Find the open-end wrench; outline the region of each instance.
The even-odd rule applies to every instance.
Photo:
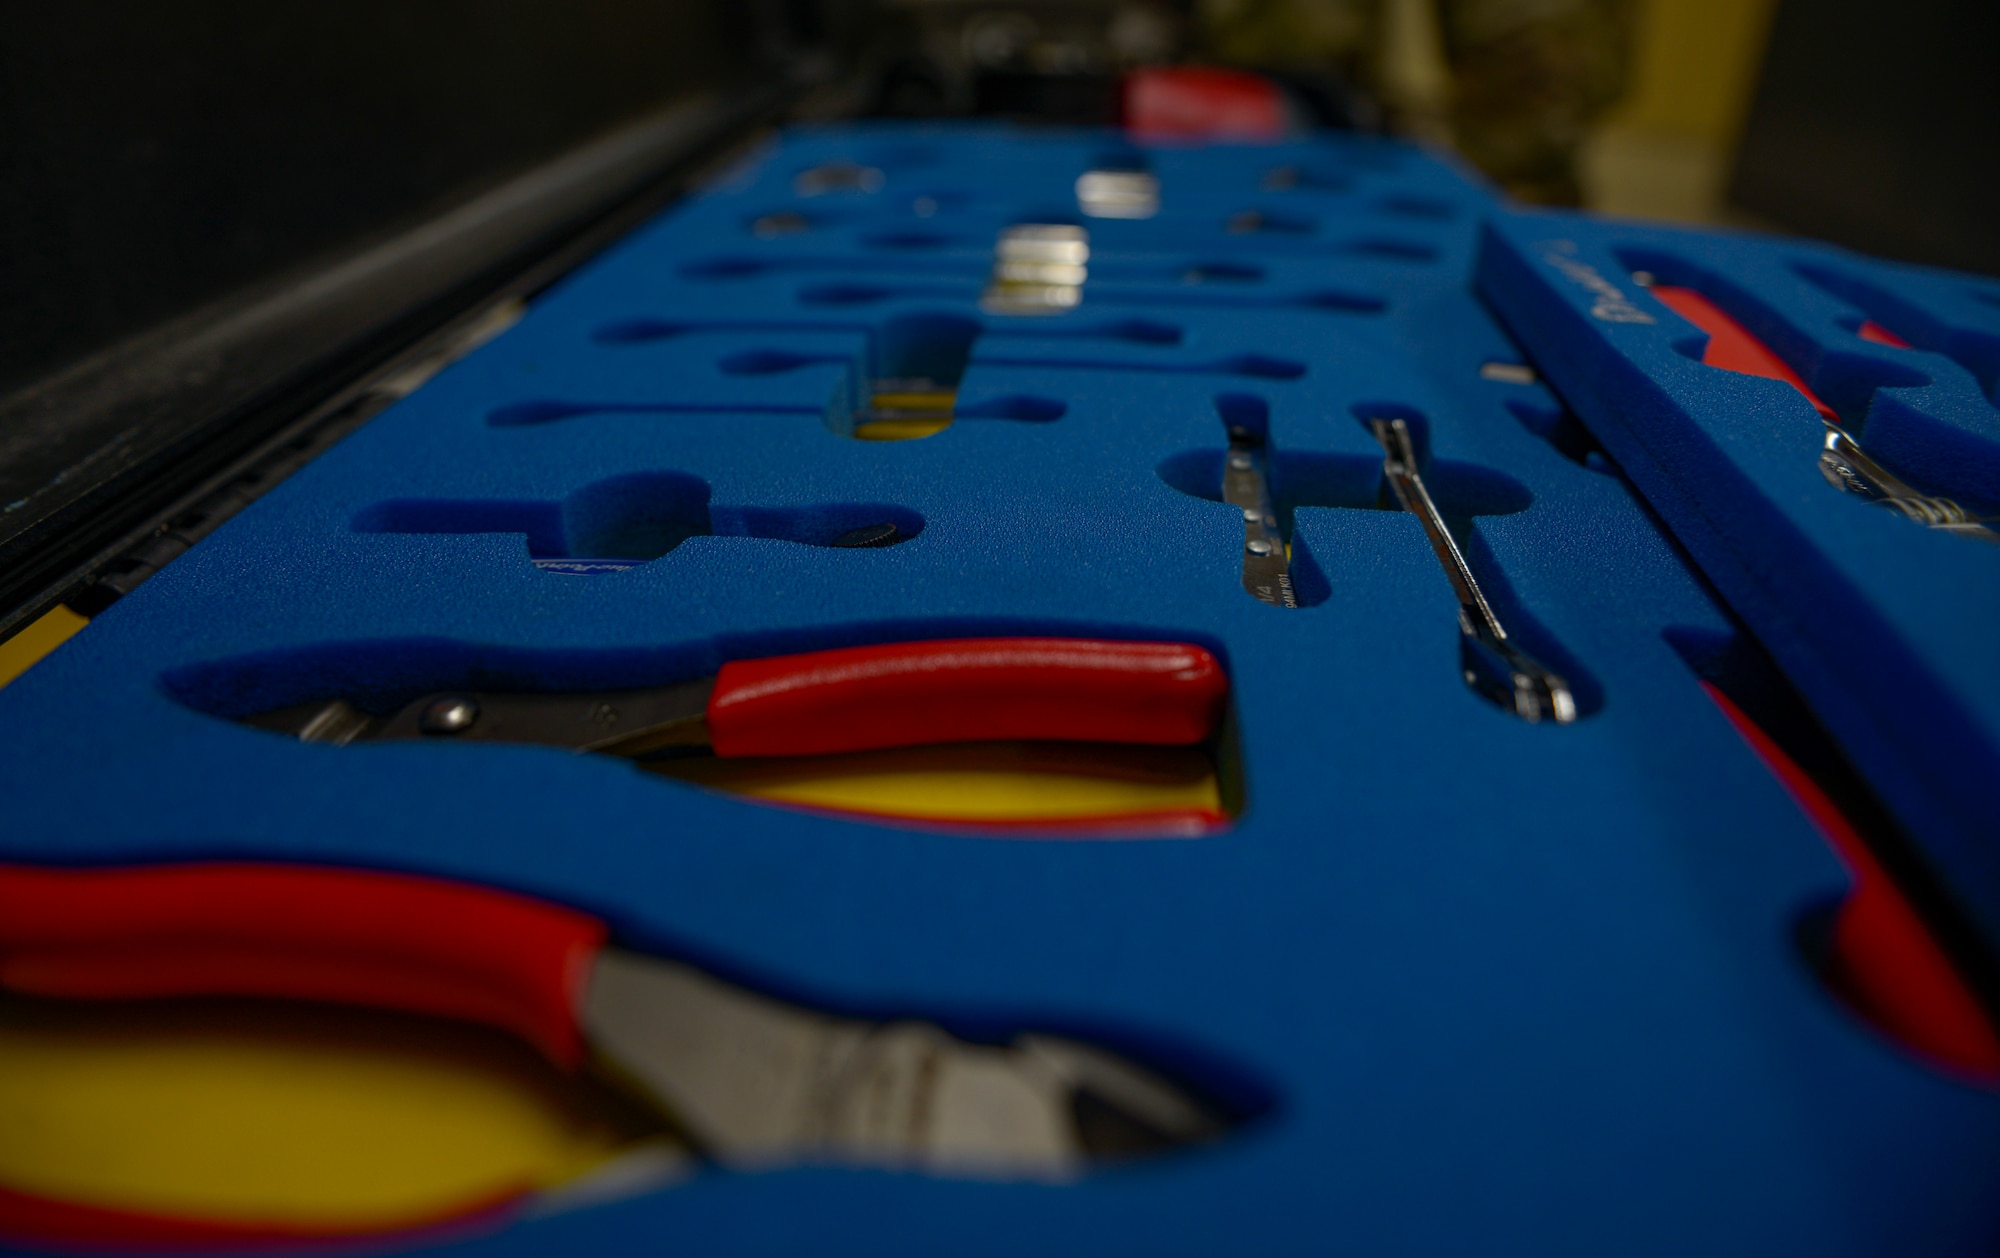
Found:
[[[1384,473],[1402,509],[1418,517],[1458,599],[1461,636],[1461,663],[1464,680],[1471,689],[1530,723],[1548,719],[1563,724],[1574,721],[1579,713],[1567,680],[1534,659],[1512,641],[1478,585],[1468,563],[1417,470],[1417,461],[1408,426],[1402,418],[1370,420],[1370,428],[1385,450]]]

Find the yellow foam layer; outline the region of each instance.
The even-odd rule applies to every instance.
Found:
[[[949,412],[955,404],[955,391],[910,391],[906,392],[877,392],[871,395],[871,407],[880,410],[928,410]]]
[[[633,1121],[499,1032],[365,1011],[240,1002],[100,1006],[0,1001],[0,1182],[17,1191],[107,1208],[233,1223],[360,1229],[393,1228],[440,1218],[511,1192],[559,1183],[598,1165],[633,1137]]]
[[[931,436],[950,426],[955,398],[953,390],[936,391],[876,392],[870,398],[871,411],[885,414],[880,418],[858,420],[852,433],[858,439],[876,441],[912,440]]]
[[[933,435],[949,427],[953,420],[948,415],[940,417],[876,419],[857,422],[852,433],[858,439],[872,441],[892,441],[918,439]]]
[[[88,619],[60,604],[0,644],[0,688],[10,683],[88,624]]]
[[[812,757],[728,760],[706,757],[648,762],[649,769],[713,789],[793,805],[925,819],[983,822],[1079,820],[1192,809],[1220,812],[1220,794],[1212,761],[1201,749],[1053,742],[991,742]]]

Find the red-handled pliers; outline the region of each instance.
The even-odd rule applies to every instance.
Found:
[[[1211,652],[1191,644],[1056,638],[982,638],[909,642],[728,662],[714,677],[645,689],[560,693],[447,691],[428,694],[385,716],[372,716],[340,698],[317,700],[251,716],[248,722],[317,742],[426,738],[542,744],[632,757],[675,747],[711,747],[717,756],[805,756],[968,741],[1031,739],[1182,745],[1199,743],[1214,733],[1227,697],[1227,677]]]
[[[944,1174],[1044,1178],[1071,1175],[1094,1158],[1143,1152],[1209,1138],[1224,1127],[1217,1113],[1176,1086],[1118,1056],[1052,1036],[1022,1035],[1004,1047],[969,1044],[923,1021],[883,1023],[832,1016],[743,990],[686,964],[609,947],[603,922],[568,908],[469,884],[394,873],[277,864],[215,863],[114,869],[60,869],[0,865],[0,988],[37,996],[92,1000],[203,996],[271,997],[372,1006],[470,1020],[517,1034],[565,1069],[593,1059],[652,1103],[697,1151],[725,1165],[754,1168],[812,1160],[898,1166]]]

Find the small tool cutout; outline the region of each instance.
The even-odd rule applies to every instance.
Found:
[[[1470,689],[1531,724],[1547,719],[1561,725],[1575,721],[1580,712],[1567,680],[1536,660],[1511,639],[1482,590],[1419,471],[1418,458],[1408,423],[1401,417],[1369,419],[1369,427],[1385,450],[1383,476],[1403,510],[1417,516],[1459,601],[1462,677]]]

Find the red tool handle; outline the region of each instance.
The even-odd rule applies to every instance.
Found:
[[[1828,422],[1838,422],[1838,415],[1765,343],[1698,290],[1654,284],[1650,294],[1709,336],[1702,360],[1704,365],[1786,382],[1803,395]]]
[[[1271,141],[1281,139],[1287,128],[1287,110],[1283,92],[1272,80],[1246,72],[1213,67],[1179,66],[1145,68],[1128,74],[1121,85],[1123,122],[1134,138],[1144,141],[1203,140]]]
[[[112,869],[53,869],[0,864],[0,987],[27,994],[78,999],[124,999],[216,995],[291,998],[406,1010],[485,1023],[520,1035],[564,1067],[578,1063],[583,1047],[576,1017],[577,998],[606,933],[602,923],[583,914],[502,892],[436,879],[367,871],[261,864],[215,863]]]
[[[1909,1048],[1987,1087],[2000,1086],[2000,1034],[1971,989],[1861,835],[1819,784],[1719,688],[1704,680],[1702,687],[1820,829],[1854,878],[1854,887],[1837,912],[1832,941],[1836,976],[1861,1013]]]
[[[706,712],[713,749],[721,756],[813,755],[965,741],[1035,739],[1186,745],[1206,739],[1220,719],[1229,684],[1218,661],[1204,648],[1187,644],[1040,638],[990,638],[892,644],[732,662],[720,668]]]

